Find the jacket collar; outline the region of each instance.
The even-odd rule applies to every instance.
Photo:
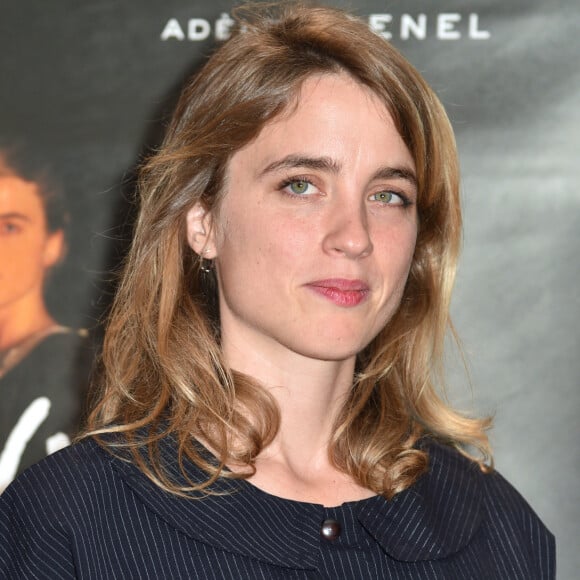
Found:
[[[326,516],[324,506],[281,499],[261,491],[243,480],[220,479],[212,489],[221,494],[190,500],[163,491],[130,463],[113,459],[113,465],[124,481],[147,507],[173,527],[195,539],[218,548],[280,566],[301,569],[315,569],[320,542],[319,525]],[[377,497],[350,504],[359,522],[391,557],[404,561],[434,560],[449,556],[467,545],[481,523],[481,474],[477,466],[450,448],[429,442],[430,469],[412,487],[398,494],[390,501]],[[175,478],[184,481],[176,465],[174,449],[170,443],[162,443],[161,455]],[[193,481],[202,481],[205,476],[195,465],[185,465],[186,475]]]
[[[359,514],[359,521],[390,556],[403,561],[433,560],[447,557],[457,552],[467,545],[481,524],[483,511],[481,503],[483,490],[481,480],[482,474],[477,464],[470,461],[451,448],[430,442],[426,447],[430,461],[429,471],[408,489],[398,494],[390,501],[382,500],[373,505],[364,505]]]

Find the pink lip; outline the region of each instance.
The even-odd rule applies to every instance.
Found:
[[[360,280],[354,280],[335,278],[337,279],[330,279],[320,280],[306,284],[310,289],[339,306],[348,307],[352,307],[356,306],[365,300],[369,293],[369,288],[367,284]]]

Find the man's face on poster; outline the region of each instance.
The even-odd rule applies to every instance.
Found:
[[[15,175],[0,174],[0,313],[5,313],[18,304],[24,303],[29,299],[42,299],[42,291],[45,275],[49,268],[56,264],[62,255],[64,242],[62,231],[52,232],[48,231],[44,206],[36,183],[26,181]]]

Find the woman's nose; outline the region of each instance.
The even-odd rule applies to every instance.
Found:
[[[329,213],[327,224],[327,232],[324,238],[323,245],[325,252],[332,254],[341,255],[353,259],[358,259],[368,255],[372,252],[373,247],[369,229],[367,215],[363,208],[348,206],[334,207]]]

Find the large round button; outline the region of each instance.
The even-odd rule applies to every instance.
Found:
[[[326,539],[331,541],[335,540],[339,537],[341,532],[341,528],[340,524],[335,520],[331,519],[327,519],[322,522],[321,531],[321,535]]]

